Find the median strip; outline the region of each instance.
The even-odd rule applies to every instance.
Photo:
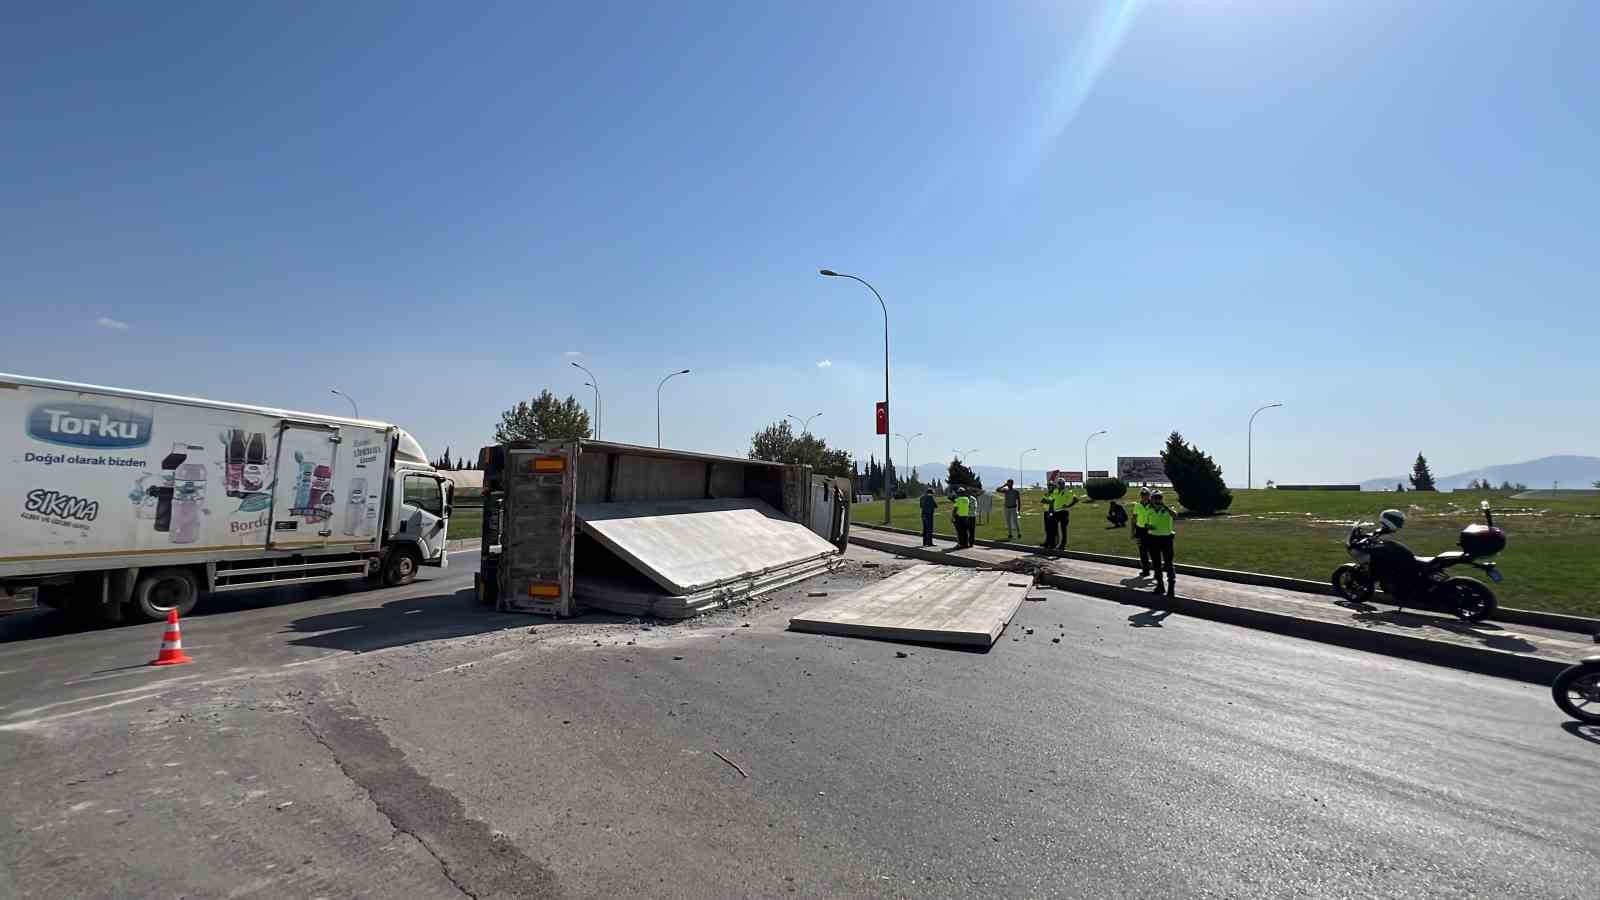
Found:
[[[1089,554],[1058,554],[986,542],[960,551],[949,545],[922,548],[918,534],[856,524],[851,529],[851,542],[869,548],[948,565],[1034,572],[1041,585],[1154,609],[1166,609],[1208,619],[1546,685],[1558,671],[1595,649],[1579,635],[1564,636],[1531,630],[1508,631],[1490,623],[1472,624],[1422,612],[1402,612],[1387,606],[1337,602],[1326,594],[1287,588],[1277,576],[1260,576],[1257,582],[1196,575],[1196,567],[1180,567],[1179,597],[1171,599],[1150,593],[1155,581],[1142,579],[1125,564],[1088,558]]]

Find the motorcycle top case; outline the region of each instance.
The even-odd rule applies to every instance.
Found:
[[[1473,556],[1491,556],[1503,550],[1506,545],[1505,533],[1500,528],[1474,524],[1463,529],[1459,536],[1458,543],[1462,550]]]

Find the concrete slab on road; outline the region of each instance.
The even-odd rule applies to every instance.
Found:
[[[1182,612],[1194,616],[1346,646],[1548,685],[1560,670],[1597,651],[1597,646],[1572,633],[1521,625],[1510,629],[1491,622],[1468,623],[1453,617],[1338,601],[1325,595],[1190,576],[1178,578],[1178,597],[1172,600],[1151,593],[1156,581],[1141,578],[1130,568],[1027,551],[983,545],[961,550],[946,542],[923,548],[919,535],[855,524],[851,531],[851,543],[906,557],[964,567],[981,567],[1034,573],[1041,584],[1105,599]]]
[[[838,549],[804,526],[783,515],[765,503],[754,498],[721,498],[711,499],[578,504],[577,517],[584,531],[672,595],[686,595],[830,557]]]
[[[1005,572],[983,572],[920,563],[873,585],[790,617],[790,627],[797,631],[845,636],[987,648],[994,643],[1020,606],[1033,582],[1032,577]]]

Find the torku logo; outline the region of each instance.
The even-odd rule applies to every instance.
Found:
[[[154,414],[86,403],[45,403],[34,407],[27,420],[27,433],[35,439],[60,445],[101,448],[129,448],[143,446],[149,443]]]

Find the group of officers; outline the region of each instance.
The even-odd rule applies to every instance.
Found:
[[[1153,593],[1175,597],[1174,543],[1176,513],[1165,504],[1162,490],[1142,487],[1132,513],[1132,538],[1138,546],[1142,577],[1156,576]],[[1041,549],[1065,550],[1071,509],[1082,497],[1068,489],[1065,479],[1058,479],[1041,500],[1044,507],[1045,539]],[[968,548],[974,545],[977,514],[977,499],[967,488],[959,488],[954,496],[952,513],[958,548]],[[1021,539],[1020,512],[1020,492],[1010,479],[996,492],[1004,498],[1009,541]],[[934,518],[937,502],[930,487],[920,501],[923,546],[933,546]]]

